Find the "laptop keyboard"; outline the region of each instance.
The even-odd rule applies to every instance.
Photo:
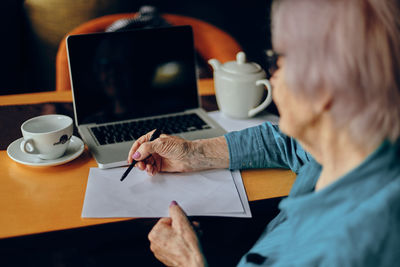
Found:
[[[116,124],[91,127],[91,130],[100,145],[104,145],[136,140],[141,136],[156,128],[161,130],[165,134],[175,134],[199,130],[210,129],[211,127],[196,114],[187,114],[153,119],[136,121]]]

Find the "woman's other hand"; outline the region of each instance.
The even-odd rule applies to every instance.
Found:
[[[148,237],[151,243],[150,248],[156,258],[166,265],[169,266],[205,266],[205,260],[200,248],[199,240],[192,226],[184,212],[174,200],[169,207],[170,218],[161,218],[153,228],[149,234]]]
[[[131,163],[133,159],[137,161],[136,167],[142,170],[146,170],[151,175],[161,172],[186,172],[217,168],[227,168],[229,165],[229,155],[226,141],[223,136],[217,138],[189,141],[176,136],[171,136],[163,134],[158,138],[152,142],[148,142],[152,136],[153,130],[135,141],[130,150],[128,157],[128,162]]]

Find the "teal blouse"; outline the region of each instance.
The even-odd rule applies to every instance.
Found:
[[[290,169],[296,173],[297,177],[288,197],[281,201],[279,215],[271,221],[255,245],[239,262],[240,266],[400,266],[400,141],[393,144],[386,141],[357,167],[330,185],[318,191],[314,190],[322,168],[294,139],[286,136],[280,132],[277,126],[266,123],[262,125],[237,132],[232,132],[225,135],[229,147],[230,169],[263,168],[281,168]]]

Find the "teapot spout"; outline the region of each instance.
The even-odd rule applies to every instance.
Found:
[[[208,61],[208,62],[212,67],[214,71],[218,70],[220,68],[221,64],[217,59],[211,59],[209,60]]]

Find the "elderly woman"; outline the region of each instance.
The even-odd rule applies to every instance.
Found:
[[[279,56],[278,68],[271,79],[273,87],[273,97],[280,114],[279,128],[268,123],[213,139],[187,141],[176,137],[164,135],[152,142],[147,142],[151,133],[136,140],[128,157],[138,160],[137,167],[153,175],[158,172],[185,172],[216,168],[242,169],[247,168],[289,168],[298,174],[289,196],[280,202],[280,214],[270,223],[254,246],[239,262],[239,266],[250,264],[284,266],[392,266],[400,263],[400,72],[400,16],[398,2],[394,0],[281,0],[273,5],[272,14],[273,46]],[[203,266],[207,264],[196,234],[178,203],[172,202],[170,208],[170,218],[161,218],[149,234],[151,249],[156,257],[166,265],[179,266]]]

